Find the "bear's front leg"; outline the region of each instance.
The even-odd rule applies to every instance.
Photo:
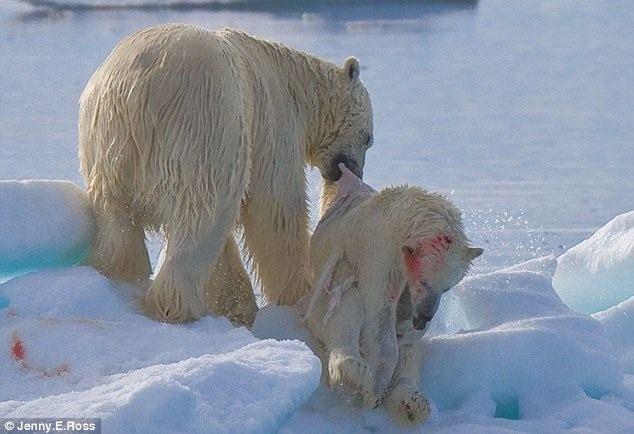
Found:
[[[422,333],[414,329],[411,320],[403,320],[397,326],[399,356],[397,364],[389,391],[384,401],[385,406],[389,414],[394,418],[397,423],[404,425],[412,425],[422,422],[427,419],[430,413],[429,401],[419,392],[420,360],[420,351],[418,343]]]
[[[312,278],[309,259],[309,239],[307,197],[305,191],[305,174],[302,160],[295,161],[295,166],[284,170],[284,158],[280,157],[280,169],[268,174],[270,168],[261,167],[262,156],[255,156],[248,196],[244,201],[240,218],[245,234],[245,244],[254,261],[256,272],[262,284],[262,291],[269,303],[280,305],[293,305],[310,289]]]
[[[374,394],[374,371],[365,362],[362,358],[359,349],[359,340],[363,318],[362,301],[358,288],[351,288],[344,293],[339,304],[331,310],[323,322],[327,353],[328,381],[330,385],[353,397],[357,403],[372,408],[377,406],[380,398]]]

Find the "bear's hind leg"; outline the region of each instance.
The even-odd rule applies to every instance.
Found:
[[[214,262],[221,252],[236,219],[237,207],[227,200],[219,211],[214,207],[205,206],[203,202],[213,203],[212,199],[201,197],[195,200],[180,204],[174,208],[174,213],[166,226],[166,252],[163,264],[147,292],[144,306],[147,314],[159,320],[176,323],[198,319],[209,311],[205,297],[206,287]],[[196,220],[189,214],[194,209],[198,214]],[[193,220],[194,224],[189,223]]]
[[[205,285],[205,296],[207,300],[208,306],[212,313],[226,317],[232,321],[249,327],[253,322],[258,309],[253,291],[251,281],[242,263],[239,250],[232,235],[230,235],[221,253],[218,257],[212,269],[210,277]]]
[[[134,222],[132,218],[119,210],[111,210],[95,204],[96,233],[95,240],[91,254],[88,259],[88,264],[107,277],[132,284],[145,284],[151,273],[151,267],[147,249],[145,243],[145,235],[142,225]]]
[[[358,289],[354,288],[345,291],[340,302],[330,313],[328,320],[323,320],[326,349],[328,353],[327,358],[327,371],[328,383],[332,386],[340,389],[345,393],[352,395],[357,403],[367,407],[375,407],[380,400],[374,393],[374,371],[363,359],[360,353],[359,340],[363,318],[361,298]]]
[[[411,320],[399,321],[398,328],[400,336],[398,343],[398,361],[389,391],[383,402],[388,412],[400,425],[412,425],[422,422],[428,418],[430,413],[429,402],[419,390],[420,362],[420,350],[418,346],[421,334],[414,329]]]

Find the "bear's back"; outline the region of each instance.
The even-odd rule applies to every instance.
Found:
[[[195,25],[175,24],[169,24],[147,28],[134,33],[123,39],[113,50],[98,71],[114,74],[118,73],[134,80],[147,77],[157,73],[170,73],[179,74],[212,72],[222,68],[223,64],[228,65],[231,47],[220,35]]]

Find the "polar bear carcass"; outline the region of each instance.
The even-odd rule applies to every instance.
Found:
[[[396,420],[404,424],[421,422],[429,415],[429,403],[419,391],[420,357],[417,343],[420,331],[435,312],[441,295],[464,278],[472,260],[482,254],[482,249],[469,247],[464,231],[459,210],[444,197],[415,187],[395,187],[376,192],[342,166],[343,175],[337,183],[337,195],[317,226],[311,241],[311,255],[316,276],[314,289],[305,312],[306,322],[311,332],[323,345],[322,359],[329,383],[358,398],[361,404],[372,406],[382,403]]]

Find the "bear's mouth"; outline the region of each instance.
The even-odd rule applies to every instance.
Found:
[[[441,295],[429,290],[424,292],[422,299],[419,303],[414,306],[412,318],[414,328],[417,330],[424,330],[435,314],[439,306]]]
[[[359,165],[354,158],[344,154],[339,154],[334,157],[325,173],[322,173],[322,177],[331,182],[336,182],[342,177],[342,173],[338,166],[342,163],[352,172],[360,179],[363,179],[363,169]]]

